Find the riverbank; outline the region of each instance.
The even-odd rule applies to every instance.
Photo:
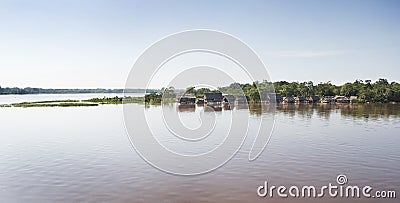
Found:
[[[110,97],[96,98],[80,100],[73,99],[59,100],[48,100],[42,101],[26,102],[22,102],[7,104],[0,104],[0,107],[55,107],[86,107],[97,106],[101,104],[116,104],[139,103],[144,103],[144,97],[120,97],[116,96],[114,97]]]

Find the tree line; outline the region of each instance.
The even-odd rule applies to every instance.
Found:
[[[274,84],[275,92],[279,93],[284,96],[309,96],[316,95],[321,97],[328,96],[342,95],[347,97],[356,96],[358,102],[400,102],[400,84],[396,82],[390,82],[386,79],[380,79],[374,82],[370,80],[361,81],[363,80],[356,80],[353,82],[349,82],[342,85],[335,85],[330,82],[322,83],[315,85],[310,81],[306,82],[291,82],[291,83],[283,81],[272,83]]]
[[[212,90],[208,88],[201,88],[189,87],[183,92],[186,94],[192,94],[196,96],[196,98],[203,98],[204,92],[221,92],[225,94],[230,94],[235,96],[244,95],[248,96],[250,100],[256,102],[265,99],[266,95],[273,92],[278,93],[285,97],[305,96],[306,97],[315,95],[321,97],[334,96],[339,95],[348,97],[355,96],[358,98],[353,100],[353,102],[380,102],[384,103],[389,102],[400,102],[400,84],[396,82],[390,82],[386,79],[380,79],[374,82],[370,80],[357,80],[340,85],[335,85],[330,82],[315,84],[311,81],[303,82],[289,82],[285,81],[269,82],[265,80],[261,82],[257,81],[252,83],[247,83],[243,84],[237,83],[233,83],[228,86],[220,87],[216,90]],[[151,94],[146,98],[146,102],[152,101],[156,102],[161,102],[162,98],[174,98],[176,95],[175,90],[172,86],[167,88],[162,88],[160,92]]]
[[[290,82],[284,81],[270,82],[266,81],[260,82],[255,82],[252,84],[244,84],[234,83],[229,86],[218,88],[222,92],[230,94],[237,94],[238,88],[236,87],[240,86],[244,94],[250,97],[251,100],[256,101],[260,100],[260,94],[272,92],[271,88],[273,88],[275,92],[280,94],[285,97],[290,96],[304,96],[306,97],[315,95],[321,97],[341,95],[349,98],[352,96],[356,96],[355,102],[380,102],[384,103],[389,102],[400,102],[400,84],[396,82],[390,82],[386,79],[380,79],[374,82],[370,80],[356,80],[353,82],[349,82],[342,85],[335,85],[330,82],[315,84],[311,81],[303,82]]]

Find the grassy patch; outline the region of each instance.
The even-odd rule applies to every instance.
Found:
[[[29,102],[26,103],[36,103],[38,104],[43,103],[63,103],[76,102],[80,102],[80,100],[74,100],[69,99],[65,100],[53,100],[43,101]]]
[[[97,106],[100,104],[117,104],[138,103],[144,103],[144,97],[119,97],[115,96],[117,97],[106,98],[108,97],[100,98],[95,98],[79,101],[81,100],[73,100],[69,99],[65,100],[51,100],[45,101],[25,102],[9,104],[1,104],[0,107],[76,107],[93,106]]]
[[[94,98],[86,100],[82,100],[82,102],[89,102],[103,104],[119,104],[136,103],[144,103],[144,97],[119,97],[115,96],[117,97],[106,98],[108,97],[100,98]]]
[[[16,107],[74,107],[91,106],[98,106],[98,104],[94,103],[84,103],[78,102],[60,103],[48,103],[28,102],[23,102],[21,103],[16,103],[11,105],[11,106]]]

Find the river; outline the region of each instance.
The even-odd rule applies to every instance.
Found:
[[[256,161],[248,161],[248,154],[252,139],[246,139],[241,149],[228,163],[213,171],[202,175],[190,176],[171,175],[153,167],[141,158],[132,146],[126,132],[122,105],[102,105],[95,107],[64,107],[0,108],[0,202],[186,202],[190,201],[209,202],[267,202],[271,201],[298,202],[321,201],[321,199],[266,197],[262,198],[257,195],[257,188],[266,182],[275,185],[312,185],[319,186],[336,182],[336,177],[340,174],[345,174],[350,185],[370,185],[376,190],[391,190],[400,191],[400,105],[392,104],[323,105],[277,105],[275,113],[275,125],[270,142]],[[86,95],[67,95],[54,97],[50,96],[34,95],[26,96],[22,99],[17,97],[0,97],[0,103],[23,102],[29,97],[31,101],[54,99],[82,99],[109,95]],[[169,105],[168,109],[178,111],[182,119],[186,119],[187,125],[197,126],[198,122],[195,118],[204,111],[202,106],[182,110],[175,105]],[[126,104],[135,109],[143,110],[150,119],[160,117],[163,106],[146,106],[139,104]],[[250,106],[249,126],[256,124],[264,116],[269,116],[270,112],[261,110],[258,106]],[[224,126],[232,112],[238,109],[231,110],[223,109],[212,113],[216,115],[216,125]],[[378,202],[396,202],[395,199],[386,199],[362,198],[357,201]],[[335,202],[352,201],[357,199],[326,197],[326,200]],[[162,128],[163,123],[153,119],[153,129]],[[155,131],[162,134],[163,130]]]

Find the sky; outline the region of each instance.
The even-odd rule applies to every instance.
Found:
[[[309,1],[305,0],[281,1],[172,1],[71,0],[67,1],[37,0],[0,0],[0,86],[5,87],[79,88],[123,88],[129,73],[135,61],[145,49],[155,42],[171,34],[186,30],[197,29],[211,29],[231,34],[249,45],[260,57],[266,66],[272,81],[312,81],[316,83],[330,81],[335,84],[341,84],[359,79],[371,79],[386,78],[390,81],[400,82],[400,1],[392,0],[363,0]]]

